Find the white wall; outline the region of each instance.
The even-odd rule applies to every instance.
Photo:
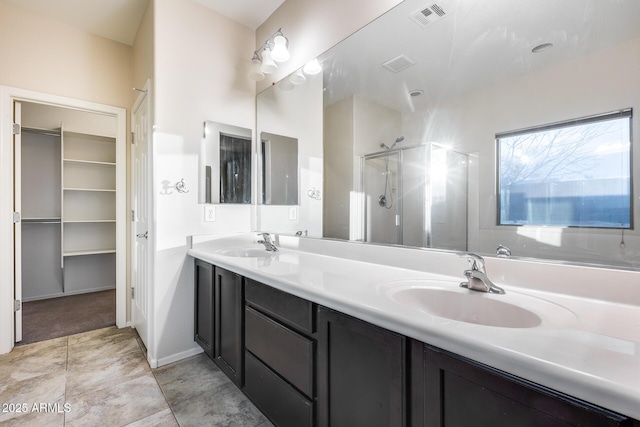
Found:
[[[198,160],[204,120],[209,120],[252,129],[255,122],[255,84],[246,77],[254,44],[254,32],[247,28],[190,0],[155,0],[154,8],[155,114],[154,150],[155,248],[154,315],[152,357],[161,365],[200,351],[193,339],[193,265],[186,256],[186,238],[190,235],[252,230],[252,206],[216,206],[216,222],[204,222],[204,206],[198,204]],[[180,194],[170,187],[183,178],[190,192]]]

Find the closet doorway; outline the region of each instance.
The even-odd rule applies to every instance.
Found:
[[[12,101],[13,114],[14,242],[14,274],[15,298],[14,339],[16,344],[33,342],[113,325],[121,327],[126,325],[125,223],[126,199],[125,110],[77,101],[67,104],[37,99],[15,97]]]

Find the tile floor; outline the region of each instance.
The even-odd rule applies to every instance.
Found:
[[[128,328],[119,329],[113,327],[16,347],[10,354],[0,355],[0,425],[13,426],[198,426],[272,427],[272,425],[218,368],[208,357],[202,354],[152,370],[146,361],[135,330]]]

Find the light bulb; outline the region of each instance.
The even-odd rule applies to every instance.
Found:
[[[303,72],[302,69],[298,69],[293,73],[289,76],[289,80],[294,84],[297,85],[302,84],[306,81],[306,77]]]
[[[281,90],[286,91],[292,90],[294,88],[294,84],[288,79],[284,78],[286,79],[282,79],[278,84],[278,86]]]
[[[305,74],[312,75],[316,74],[322,71],[322,68],[319,63],[317,59],[318,58],[315,58],[307,63],[303,68]]]
[[[268,74],[274,73],[277,69],[277,65],[271,57],[271,52],[269,48],[265,47],[262,54],[262,64],[260,69],[263,73]]]
[[[249,78],[252,80],[256,81],[260,81],[264,79],[265,77],[264,73],[261,70],[261,61],[257,58],[256,58],[252,60],[252,64],[249,73]]]
[[[285,62],[290,58],[290,54],[287,47],[288,41],[283,35],[280,34],[275,36],[273,41],[274,45],[273,50],[271,53],[271,56],[274,61],[281,62]]]

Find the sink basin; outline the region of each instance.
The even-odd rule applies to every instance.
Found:
[[[395,287],[387,287],[385,294],[393,301],[405,307],[443,318],[463,322],[486,326],[508,328],[534,328],[544,326],[553,326],[560,327],[576,320],[573,313],[561,306],[545,300],[513,291],[508,290],[506,295],[496,295],[467,290],[459,287],[457,283],[450,283],[447,287],[419,285]]]
[[[255,248],[237,248],[215,251],[220,255],[232,257],[253,258],[265,258],[273,256],[276,253],[267,251],[263,248]]]

